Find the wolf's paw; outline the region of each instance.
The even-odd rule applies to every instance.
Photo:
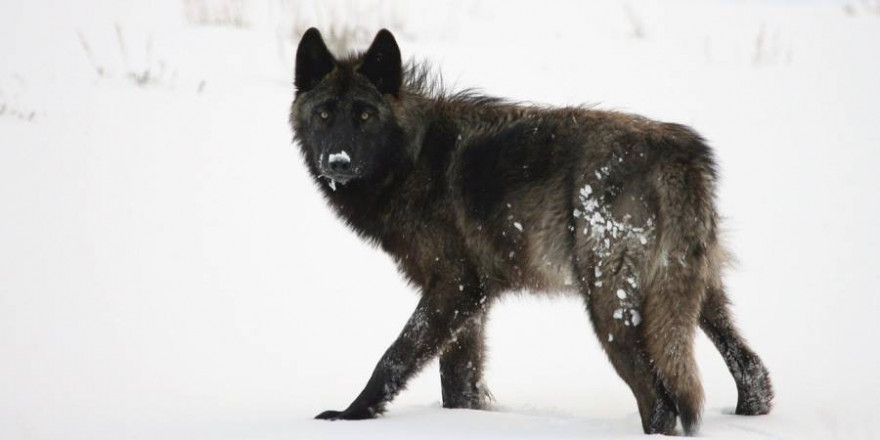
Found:
[[[738,400],[735,412],[738,415],[764,415],[769,413],[772,407],[772,394],[768,395],[762,391],[761,393],[750,395],[741,395]]]
[[[645,434],[655,434],[674,435],[677,419],[677,414],[673,407],[661,399],[658,399],[654,406],[653,410],[647,418],[643,420],[643,427]]]
[[[735,412],[738,415],[759,415],[768,414],[771,409],[774,396],[774,391],[766,368],[761,364],[752,364],[744,376],[743,387],[740,387],[737,405]]]
[[[491,393],[484,389],[480,389],[473,392],[464,392],[452,395],[444,394],[443,398],[442,407],[449,409],[463,409],[484,410],[488,409],[490,400],[493,400]]]
[[[329,420],[333,421],[338,420],[361,420],[375,418],[375,413],[369,409],[353,409],[349,408],[344,411],[337,411],[331,410],[325,411],[316,416],[315,419],[324,420]]]
[[[329,410],[321,413],[316,416],[315,419],[322,420],[336,420],[338,417],[342,412],[340,411]]]

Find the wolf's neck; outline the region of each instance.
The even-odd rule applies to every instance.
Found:
[[[322,182],[323,190],[328,201],[336,213],[360,235],[371,240],[380,240],[386,232],[387,219],[396,202],[393,198],[401,193],[399,188],[408,171],[403,168],[373,179],[352,181],[344,185],[337,183],[335,189],[326,182]]]
[[[324,182],[322,186],[328,200],[338,215],[342,218],[363,237],[381,242],[405,230],[415,230],[443,220],[438,212],[448,211],[450,207],[437,209],[448,204],[449,168],[457,143],[459,130],[450,120],[443,118],[426,118],[415,123],[416,131],[405,133],[408,142],[418,143],[406,145],[409,155],[417,151],[417,157],[407,156],[386,169],[382,175],[366,180],[355,180],[343,186],[337,184],[335,191]]]

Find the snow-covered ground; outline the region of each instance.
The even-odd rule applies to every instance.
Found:
[[[43,439],[642,438],[634,400],[601,352],[578,298],[512,296],[492,311],[487,381],[496,398],[494,411],[441,410],[436,362],[428,367],[380,420],[329,423],[310,419],[325,409],[343,409],[360,390],[378,358],[403,325],[418,298],[399,278],[389,259],[360,241],[331,215],[307,177],[286,122],[290,102],[295,33],[315,23],[342,43],[363,47],[381,25],[395,30],[405,54],[432,60],[453,83],[517,99],[562,105],[589,102],[694,126],[715,145],[723,175],[720,197],[730,244],[740,263],[727,277],[741,328],[770,368],[778,394],[772,415],[750,418],[731,415],[737,393],[720,357],[703,335],[698,338],[698,356],[708,398],[702,436],[721,439],[877,439],[874,421],[880,410],[880,324],[880,196],[880,9],[875,2],[723,1],[565,2],[518,3],[499,0],[328,2],[206,0],[140,1],[1,1],[0,6],[0,321],[0,439]]]

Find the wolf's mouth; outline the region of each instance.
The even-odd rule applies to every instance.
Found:
[[[329,180],[330,187],[335,191],[337,183],[344,185],[357,175],[357,170],[353,165],[349,155],[345,150],[341,150],[337,153],[329,154],[325,162],[323,153],[321,154],[318,165],[321,173],[320,176]]]
[[[352,178],[352,176],[323,176],[327,179],[343,185],[347,184]]]
[[[344,185],[350,181],[353,176],[333,176],[325,174],[321,174],[319,177],[327,180],[328,184],[333,191],[336,191],[336,184]]]

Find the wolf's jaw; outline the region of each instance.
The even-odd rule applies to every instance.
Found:
[[[320,178],[327,179],[327,183],[330,188],[335,192],[337,189],[336,184],[344,185],[348,183],[349,179],[343,180],[338,179],[321,173],[318,177]]]

